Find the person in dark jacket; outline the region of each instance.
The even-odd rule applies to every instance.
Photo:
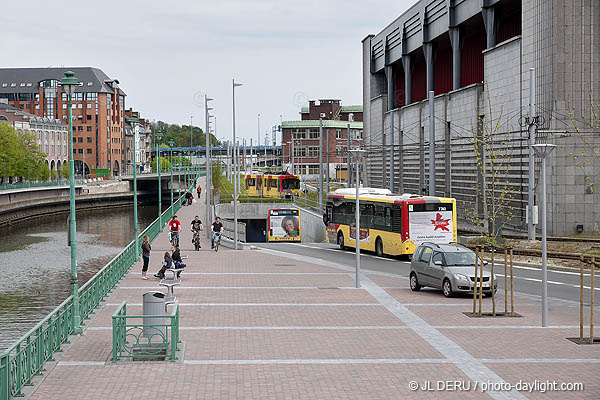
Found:
[[[149,242],[149,238],[148,236],[144,236],[143,238],[142,245],[143,269],[142,267],[142,279],[148,280],[147,273],[149,262],[150,254],[151,250],[151,246]]]
[[[179,246],[172,246],[172,254],[171,258],[173,263],[173,268],[179,269],[180,268],[184,268],[187,266],[183,262],[180,254],[180,250]],[[181,272],[180,270],[177,274],[178,279],[181,273]]]
[[[173,262],[169,252],[165,252],[164,257],[163,265],[162,266],[158,273],[154,275],[156,278],[163,279],[165,278],[165,271],[168,269],[172,268],[173,264]]]

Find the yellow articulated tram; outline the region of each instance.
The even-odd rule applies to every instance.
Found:
[[[388,189],[360,188],[359,192],[360,234],[359,232],[360,248],[376,252],[378,256],[389,255],[412,255],[417,246],[423,242],[444,243],[457,243],[456,200],[452,198],[446,198],[405,194],[401,195],[393,194]],[[336,243],[343,249],[347,247],[356,248],[356,233],[355,214],[356,188],[337,189],[328,196],[326,210],[328,224],[327,229],[327,236],[329,243]]]
[[[245,176],[246,184],[246,191],[248,196],[253,197],[289,198],[300,195],[300,175],[278,174],[265,175],[261,174],[250,174]]]

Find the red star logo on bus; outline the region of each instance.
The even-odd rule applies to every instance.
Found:
[[[438,228],[442,230],[443,231],[449,231],[448,227],[450,219],[443,219],[441,214],[437,212],[436,218],[435,220],[431,220],[432,224],[435,226],[434,231],[438,230]]]

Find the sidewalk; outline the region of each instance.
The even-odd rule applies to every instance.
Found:
[[[87,324],[83,335],[72,340],[72,344],[34,390],[31,399],[223,399],[347,399],[462,398],[600,399],[600,345],[577,345],[564,338],[578,335],[578,307],[564,302],[552,303],[550,311],[551,328],[540,329],[540,305],[537,299],[516,297],[516,310],[522,318],[469,318],[462,313],[471,311],[472,298],[446,299],[437,291],[410,292],[406,278],[383,273],[364,273],[361,289],[354,289],[353,267],[267,250],[234,251],[223,246],[216,254],[204,235],[200,252],[193,251],[188,224],[197,213],[204,222],[204,209],[197,203],[178,212],[183,225],[182,254],[189,257],[181,285],[174,290],[181,307],[181,339],[184,343],[183,358],[175,362],[111,362],[111,315],[123,300],[128,301],[127,312],[141,313],[142,292],[163,289],[156,280],[141,280],[141,265],[136,265]],[[584,391],[527,392],[503,391],[484,393],[473,384],[511,382],[555,381],[559,383],[584,382]],[[153,244],[149,273],[155,273],[168,246],[167,235],[164,231]],[[439,385],[471,384],[470,391],[410,391],[411,381],[437,389]],[[498,296],[498,312],[504,309],[503,297]],[[491,310],[491,300],[484,299],[486,311]]]

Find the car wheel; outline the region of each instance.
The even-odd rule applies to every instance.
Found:
[[[375,247],[376,253],[377,256],[382,257],[384,256],[383,249],[382,240],[378,237],[376,241]]]
[[[340,249],[343,250],[345,250],[344,239],[343,233],[341,232],[338,233],[337,242],[338,244]]]
[[[448,298],[453,297],[453,293],[451,283],[448,279],[444,279],[442,287],[444,296]]]
[[[418,291],[421,289],[421,285],[419,283],[417,278],[416,273],[412,272],[410,276],[410,289],[413,291]]]

